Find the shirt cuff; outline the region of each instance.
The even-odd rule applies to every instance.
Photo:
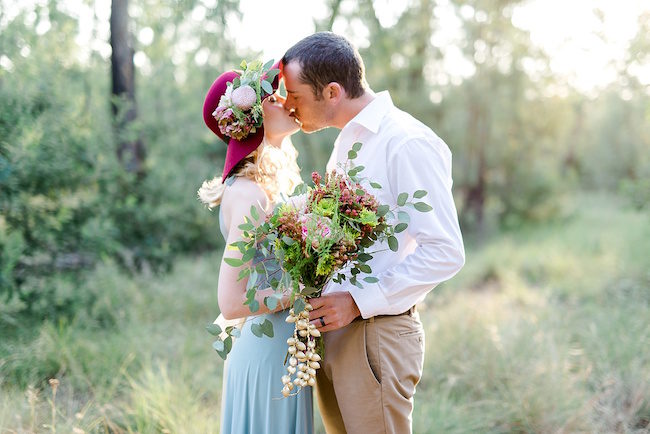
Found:
[[[353,285],[350,285],[349,292],[358,307],[363,319],[367,319],[380,314],[384,313],[388,310],[389,304],[378,283],[368,284],[370,283],[364,283],[364,288],[359,288]]]

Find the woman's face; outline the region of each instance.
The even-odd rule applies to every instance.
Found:
[[[289,114],[284,108],[284,99],[276,93],[268,97],[263,103],[263,113],[265,134],[271,136],[285,136],[295,133],[299,128],[299,124]]]

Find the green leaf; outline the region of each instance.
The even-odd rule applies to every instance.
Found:
[[[241,333],[241,331],[239,328],[235,327],[230,327],[229,326],[230,330],[229,332],[227,327],[227,331],[230,336],[236,337],[234,338],[240,337]]]
[[[240,86],[241,82],[239,77],[237,77],[233,80],[232,84],[233,82],[233,87],[235,88]]]
[[[395,233],[399,233],[404,231],[408,226],[408,224],[406,223],[400,223],[396,225],[394,229]]]
[[[294,312],[297,314],[302,311],[304,310],[306,304],[303,298],[300,297],[296,299],[293,305]]]
[[[364,190],[360,189],[356,189],[356,194],[359,196],[364,196],[366,194]]]
[[[370,266],[366,264],[359,264],[358,267],[360,271],[367,274],[372,273],[372,270]]]
[[[263,332],[261,324],[255,323],[254,322],[251,326],[251,330],[254,335],[258,337],[262,337],[263,333]]]
[[[390,250],[394,251],[395,253],[398,249],[398,245],[399,246],[397,238],[393,237],[395,236],[390,236],[388,239],[388,243]]]
[[[228,336],[224,341],[224,350],[226,354],[230,352],[232,348],[232,345],[233,341],[231,336]]]
[[[242,254],[245,250],[248,244],[244,241],[240,241],[230,244],[230,246],[237,248]]]
[[[259,220],[259,214],[256,207],[253,205],[251,205],[250,211],[252,216],[256,222],[257,221]]]
[[[277,306],[279,301],[276,297],[272,296],[269,296],[264,298],[264,302],[267,307],[271,310],[274,310]]]
[[[390,208],[388,205],[379,205],[377,209],[377,213],[378,217],[381,217],[385,215],[389,212]]]
[[[398,195],[397,202],[398,206],[404,206],[408,198],[408,193],[401,193]]]
[[[300,292],[301,295],[308,297],[315,295],[316,293],[320,291],[319,288],[306,286]]]
[[[266,70],[272,67],[274,63],[274,59],[270,59],[272,60],[267,61],[263,66],[262,70]]]
[[[261,86],[264,91],[268,94],[273,94],[274,91],[270,82],[265,80],[262,80],[261,82]]]
[[[225,345],[223,341],[222,340],[218,340],[213,342],[212,346],[217,352],[221,352],[225,349]]]
[[[272,83],[275,78],[280,72],[280,70],[276,68],[277,69],[272,69],[267,72],[265,79],[270,82]]]
[[[304,183],[300,183],[302,184],[297,185],[294,190],[291,196],[294,196],[306,193],[308,189],[307,185]]]
[[[365,168],[365,166],[361,165],[355,167],[356,173],[358,173],[364,170]]]
[[[348,153],[348,159],[351,160],[355,159],[357,156],[357,152],[353,151],[355,150],[350,150]]]
[[[399,211],[398,214],[398,220],[403,223],[409,223],[410,221],[410,216],[407,212],[403,211]]]
[[[254,229],[254,227],[252,223],[245,223],[240,225],[237,227],[243,231],[249,231]]]
[[[380,280],[379,279],[375,277],[369,276],[370,277],[365,277],[363,280],[368,283],[376,283]]]
[[[274,331],[273,324],[269,319],[265,319],[264,324],[263,322],[261,326],[262,328],[262,332],[269,337],[272,338],[274,337]]]
[[[223,260],[229,265],[235,267],[239,267],[243,265],[244,263],[245,262],[240,259],[234,258],[224,258]]]
[[[350,271],[353,276],[355,276],[360,273],[360,269],[359,271],[358,267],[353,267]]]
[[[244,253],[241,259],[244,263],[248,262],[253,259],[256,253],[256,249],[251,247]]]
[[[294,244],[295,244],[296,241],[289,237],[285,235],[282,237],[282,241],[286,244],[290,246]]]
[[[359,152],[362,146],[362,144],[361,142],[357,142],[353,144],[352,149],[353,150],[356,152]]]
[[[374,182],[370,182],[370,184],[373,188],[377,189],[381,189],[383,187],[378,183]]]
[[[432,210],[433,209],[431,206],[424,202],[418,202],[414,204],[415,209],[421,212],[428,212]]]
[[[259,309],[259,302],[256,300],[252,300],[249,306],[250,311],[253,312],[253,313],[258,311]]]
[[[209,333],[213,335],[218,336],[222,331],[221,327],[217,324],[214,324],[214,323],[207,326],[206,329]]]
[[[428,194],[427,191],[423,190],[417,190],[413,195],[414,198],[418,199],[423,197],[427,195]]]
[[[250,275],[251,271],[250,268],[246,268],[241,270],[238,276],[238,281]]]
[[[364,262],[366,262],[372,259],[373,257],[372,255],[365,253],[360,253],[358,256],[359,261]]]

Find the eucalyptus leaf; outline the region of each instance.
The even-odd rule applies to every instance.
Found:
[[[361,272],[368,274],[372,272],[372,270],[370,266],[366,264],[361,264],[357,266]]]
[[[413,195],[414,198],[419,199],[427,195],[428,194],[427,191],[423,190],[417,190]]]
[[[397,238],[393,237],[395,236],[390,236],[388,239],[388,243],[390,250],[394,251],[395,253],[398,249],[398,245],[399,246]]]
[[[377,209],[377,214],[380,218],[381,217],[388,213],[390,209],[391,208],[387,205],[379,205]]]
[[[257,323],[253,323],[252,325],[251,323],[251,330],[254,335],[258,337],[262,337],[263,334],[262,325]]]
[[[263,90],[268,94],[273,94],[274,91],[270,82],[265,80],[263,80],[260,82]]]
[[[368,276],[368,277],[363,278],[364,281],[368,283],[376,283],[380,280],[377,278],[372,276]]]
[[[353,151],[355,150],[350,150],[348,153],[348,158],[349,160],[353,160],[353,159],[357,158],[357,152]]]
[[[294,312],[297,314],[305,309],[305,302],[303,298],[300,297],[296,299],[293,305]]]
[[[286,244],[290,246],[294,244],[295,244],[296,241],[289,237],[285,235],[282,237],[282,241]]]
[[[359,196],[363,196],[367,193],[364,190],[360,189],[356,189],[356,194]]]
[[[421,212],[428,212],[432,210],[433,209],[431,206],[424,202],[418,202],[414,204],[415,209]]]
[[[357,142],[353,144],[352,149],[353,150],[356,152],[359,152],[362,146],[362,144],[361,142]]]
[[[408,198],[408,193],[400,193],[398,196],[397,201],[397,205],[400,206],[404,206]]]
[[[373,257],[372,255],[365,253],[361,253],[356,257],[362,262],[366,262],[372,259]]]
[[[370,184],[373,188],[377,189],[381,189],[382,187],[379,183],[375,182],[370,182]]]
[[[278,300],[277,298],[272,296],[269,296],[264,298],[265,305],[271,310],[275,310],[278,304]]]
[[[274,337],[274,331],[273,324],[269,319],[265,319],[261,326],[262,330],[263,333],[269,337],[272,338]]]
[[[272,60],[267,61],[263,66],[262,70],[266,70],[270,69],[273,65],[274,63],[274,59],[270,59]]]
[[[410,221],[410,216],[407,212],[403,211],[398,211],[398,220],[403,223],[409,223]]]
[[[407,223],[400,223],[396,225],[394,229],[395,233],[399,233],[405,231],[403,230],[407,229],[408,225]]]
[[[211,334],[217,336],[222,333],[222,331],[221,327],[217,324],[213,324],[215,323],[207,325],[206,328],[206,330]]]
[[[256,300],[252,300],[249,306],[250,311],[253,312],[253,313],[258,311],[259,309],[259,302]]]
[[[212,346],[216,351],[221,352],[225,349],[225,345],[223,341],[221,340],[217,340],[213,342]]]
[[[224,341],[224,350],[226,353],[226,354],[230,352],[232,348],[232,346],[233,340],[231,336],[228,336]]]

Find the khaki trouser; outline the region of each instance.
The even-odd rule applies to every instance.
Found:
[[[344,328],[324,333],[325,351],[321,369],[317,371],[317,393],[319,409],[328,434],[343,433],[355,434],[390,433],[406,434],[411,432],[413,403],[413,396],[422,373],[424,353],[424,334],[418,313],[393,316],[381,316],[365,320],[359,318]]]

